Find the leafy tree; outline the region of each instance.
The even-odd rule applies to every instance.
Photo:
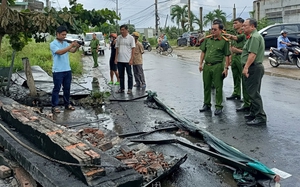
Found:
[[[211,27],[215,18],[215,16],[213,12],[210,12],[204,16],[204,25],[207,26],[208,26],[209,23]]]
[[[171,13],[171,19],[174,23],[174,20],[178,26],[178,29],[180,25],[181,27],[185,33],[187,29],[186,28],[185,24],[188,23],[188,16],[187,5],[185,5],[182,7],[178,5],[176,5],[172,8]]]
[[[116,13],[107,9],[98,10],[94,10],[89,11],[84,9],[82,4],[77,4],[76,1],[71,1],[73,6],[69,9],[65,7],[60,11],[56,11],[54,8],[50,9],[46,8],[44,13],[40,12],[32,11],[27,10],[23,12],[19,12],[11,10],[7,5],[7,0],[2,0],[0,12],[0,50],[3,36],[6,34],[10,37],[10,43],[15,50],[20,51],[27,43],[33,35],[37,43],[38,42],[44,41],[44,36],[36,33],[49,33],[54,35],[56,28],[60,25],[65,25],[71,33],[81,33],[83,32],[82,28],[88,28],[88,26],[99,26],[102,24],[109,22],[114,23],[114,19],[119,19],[116,15]]]
[[[222,20],[222,21],[225,25],[226,21],[226,13],[219,9],[215,9],[213,12],[215,18]]]

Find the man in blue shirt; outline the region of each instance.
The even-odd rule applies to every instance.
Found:
[[[53,64],[52,68],[53,78],[54,87],[52,93],[52,112],[55,113],[59,113],[60,111],[58,107],[59,99],[59,93],[62,85],[63,87],[63,97],[65,108],[65,109],[70,110],[75,110],[75,109],[70,103],[70,91],[72,76],[70,64],[69,59],[68,52],[70,52],[74,53],[81,46],[75,41],[74,41],[70,44],[63,40],[66,38],[67,30],[67,28],[63,26],[59,26],[56,31],[56,39],[50,43],[50,48],[53,58]]]
[[[283,53],[284,59],[282,60],[286,61],[284,60],[289,60],[288,55],[289,50],[293,51],[292,50],[290,47],[287,47],[291,45],[290,42],[289,38],[288,40],[287,33],[289,33],[285,30],[282,30],[281,32],[281,36],[278,37],[277,42],[277,46],[278,50],[282,51]]]

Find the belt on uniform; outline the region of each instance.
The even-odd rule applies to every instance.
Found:
[[[255,66],[263,63],[259,62],[254,62],[249,66],[252,67],[250,66]],[[245,65],[244,63],[243,68]]]
[[[216,64],[223,63],[221,62],[205,62],[206,65],[211,66],[215,65]]]

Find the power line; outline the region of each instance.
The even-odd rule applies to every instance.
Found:
[[[138,15],[143,12],[152,7],[154,4],[151,5],[144,9],[132,15],[125,18],[124,19],[126,20]]]

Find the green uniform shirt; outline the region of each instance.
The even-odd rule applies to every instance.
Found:
[[[90,47],[93,49],[97,49],[99,44],[99,40],[97,39],[92,39],[90,43]]]
[[[258,33],[256,29],[250,34],[250,38],[248,39],[247,40],[243,48],[243,51],[241,57],[241,61],[243,65],[245,65],[247,61],[249,53],[253,53],[256,54],[256,57],[253,63],[262,63],[264,59],[265,44],[264,41],[263,37]]]
[[[211,37],[205,39],[202,43],[200,47],[200,50],[205,53],[205,57],[204,59],[206,63],[219,63],[223,62],[224,58],[224,56],[230,56],[231,54],[229,47],[230,46],[228,41],[221,37],[221,39],[214,39],[212,35]]]

